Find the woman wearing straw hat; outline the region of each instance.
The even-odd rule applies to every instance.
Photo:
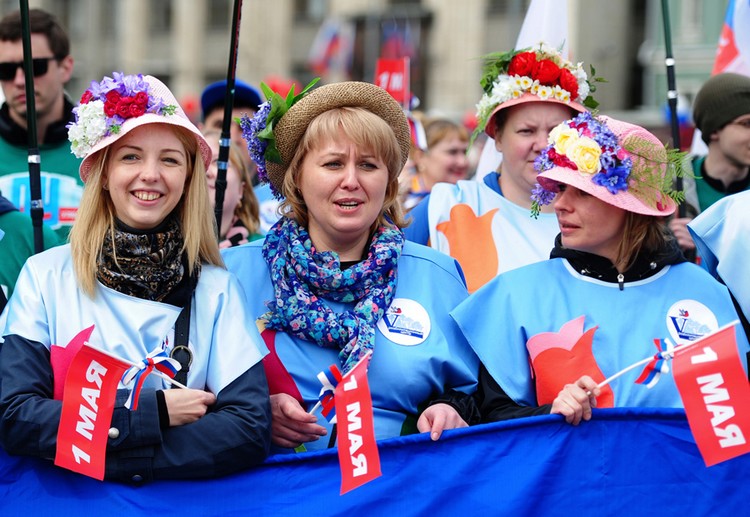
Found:
[[[403,218],[398,198],[398,176],[409,153],[410,131],[401,106],[383,89],[368,83],[346,82],[324,86],[288,99],[272,94],[253,120],[244,119],[248,147],[261,177],[282,199],[282,217],[262,242],[223,251],[225,262],[245,287],[253,311],[271,352],[265,362],[272,400],[272,441],[280,447],[318,449],[334,445],[333,427],[320,415],[307,413],[317,402],[321,387],[316,374],[337,363],[344,374],[363,357],[372,351],[368,376],[373,405],[375,436],[380,439],[418,431],[430,431],[436,440],[442,430],[467,425],[454,408],[469,398],[453,391],[444,399],[448,404],[435,404],[422,412],[427,403],[451,389],[470,394],[475,388],[478,361],[455,328],[447,313],[468,295],[456,261],[425,247],[403,242]]]
[[[536,221],[529,218],[531,195],[535,182],[534,161],[546,144],[547,134],[554,126],[577,113],[586,111],[585,105],[596,105],[589,95],[592,88],[581,64],[570,63],[557,50],[541,43],[538,47],[492,55],[487,59],[481,82],[485,92],[478,105],[478,131],[484,130],[503,154],[500,172],[489,173],[482,182],[460,180],[456,185],[437,184],[427,199],[412,209],[413,222],[405,231],[408,240],[429,245],[457,259],[466,275],[469,292],[473,292],[500,273],[548,258],[557,230],[555,218],[551,207],[546,207]]]
[[[548,146],[537,159],[538,185],[535,191],[534,210],[557,197],[555,208],[560,230],[551,259],[499,275],[451,313],[482,362],[479,399],[484,422],[538,414],[561,414],[572,425],[591,418],[591,407],[683,407],[671,375],[648,388],[636,383],[642,371],[632,370],[600,388],[598,384],[619,371],[656,353],[655,339],[661,348],[688,343],[738,318],[727,290],[700,268],[685,261],[675,240],[666,232],[665,219],[676,207],[671,188],[680,153],[667,152],[657,138],[641,127],[604,117],[595,118],[586,112],[552,129]],[[743,356],[749,345],[741,328],[737,328],[737,341]],[[494,320],[475,318],[479,310],[504,316]]]
[[[162,478],[196,478],[223,475],[263,461],[269,450],[270,411],[267,386],[261,360],[267,350],[249,321],[243,294],[235,278],[223,269],[207,194],[205,171],[211,160],[210,148],[196,127],[188,119],[167,86],[152,76],[113,74],[85,91],[69,129],[73,152],[83,159],[79,172],[86,186],[69,243],[30,258],[20,275],[16,290],[7,307],[1,354],[0,441],[9,453],[54,458],[65,374],[75,352],[72,339],[85,330],[88,343],[135,363],[155,351],[168,354],[181,346],[185,389],[171,389],[154,375],[148,376],[132,411],[125,408],[118,392],[107,446],[106,479],[139,482]]]

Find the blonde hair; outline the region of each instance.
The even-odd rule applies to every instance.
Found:
[[[235,169],[243,186],[242,199],[235,207],[234,214],[243,224],[250,234],[256,234],[260,233],[260,211],[258,199],[253,188],[252,179],[249,166],[242,156],[243,150],[235,143],[230,141],[229,152],[229,162]],[[209,130],[203,133],[207,140],[214,137],[218,140],[220,137],[220,132],[215,130]]]
[[[74,267],[80,287],[88,295],[93,298],[95,294],[98,261],[105,238],[114,239],[116,210],[109,194],[105,190],[106,172],[111,144],[98,152],[94,159],[83,193],[76,219],[69,236]],[[214,217],[209,203],[207,185],[203,161],[195,158],[198,152],[196,136],[178,126],[169,125],[185,148],[188,159],[186,164],[188,173],[182,198],[174,210],[179,220],[184,241],[182,251],[187,256],[188,273],[192,274],[201,262],[224,267],[218,247]]]
[[[319,115],[312,120],[301,139],[284,177],[282,192],[285,198],[279,208],[280,213],[293,218],[301,225],[306,227],[309,222],[309,215],[302,196],[297,187],[304,158],[324,140],[337,140],[342,133],[357,146],[368,150],[384,161],[388,171],[388,183],[381,213],[373,225],[371,231],[382,225],[401,228],[406,225],[399,197],[399,188],[398,177],[401,171],[401,149],[392,128],[381,118],[366,109],[358,107],[339,107],[327,111]]]
[[[627,211],[623,231],[623,236],[619,244],[614,265],[618,271],[623,272],[633,266],[638,255],[642,252],[653,252],[661,248],[670,239],[664,218],[634,213]]]

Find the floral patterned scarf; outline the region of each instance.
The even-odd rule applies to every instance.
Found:
[[[179,222],[174,216],[152,231],[144,232],[128,228],[118,221],[114,231],[114,246],[109,234],[105,238],[101,253],[99,257],[97,278],[104,285],[122,293],[147,300],[162,301],[182,279],[186,272],[182,259],[183,238],[181,234]]]
[[[269,312],[263,315],[267,328],[284,331],[296,337],[311,341],[322,347],[340,348],[339,358],[345,374],[368,352],[374,349],[375,327],[394,297],[397,280],[397,263],[403,247],[404,237],[401,230],[383,226],[377,229],[371,241],[367,258],[342,272],[337,254],[329,251],[316,252],[307,231],[291,218],[283,217],[270,229],[263,246],[263,255],[270,268],[275,300],[267,302]],[[326,300],[345,303],[357,302],[353,309],[338,313],[330,308]]]

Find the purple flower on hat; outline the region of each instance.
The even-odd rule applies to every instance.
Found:
[[[250,157],[257,167],[258,178],[262,182],[268,182],[265,158],[265,153],[268,145],[267,141],[257,136],[266,128],[268,115],[271,110],[271,103],[265,101],[251,119],[246,113],[240,120],[240,126],[242,130],[242,136],[247,142],[247,146]]]
[[[138,117],[146,113],[151,113],[164,116],[176,113],[177,106],[164,104],[163,100],[150,94],[149,86],[141,74],[129,75],[114,71],[112,78],[105,76],[101,82],[92,81],[89,88],[83,93],[79,105],[72,109],[76,120],[67,125],[68,138],[71,143],[71,151],[79,158],[83,158],[104,138],[113,134],[118,134],[127,119]]]
[[[263,82],[260,86],[267,100],[259,109],[252,118],[245,115],[239,121],[242,131],[243,138],[247,141],[248,149],[251,158],[256,164],[258,168],[258,176],[261,182],[270,183],[272,192],[277,199],[282,199],[282,195],[268,179],[267,168],[267,162],[282,164],[282,160],[276,145],[274,132],[276,124],[296,102],[303,98],[320,79],[316,78],[311,81],[299,94],[295,95],[293,85],[285,98],[274,91]]]

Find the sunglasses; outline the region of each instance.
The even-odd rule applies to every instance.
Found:
[[[0,81],[8,81],[15,78],[18,68],[22,68],[25,64],[22,62],[2,62],[0,65]],[[49,61],[57,59],[54,57],[49,57],[45,58],[36,58],[32,59],[32,69],[34,77],[40,77],[45,75],[48,71],[49,65]]]

